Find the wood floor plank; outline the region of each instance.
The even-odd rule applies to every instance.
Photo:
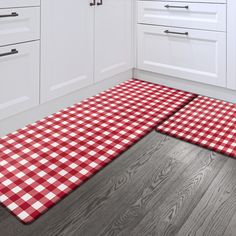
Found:
[[[225,231],[223,235],[221,236],[235,236],[236,234],[236,213],[235,213],[231,220],[230,221],[230,222]]]
[[[119,235],[167,235],[174,236],[179,230],[198,203],[209,186],[224,164],[226,159],[219,155],[205,150],[201,150],[196,157],[193,152],[190,156],[194,156],[195,158],[182,174],[181,173],[172,186],[166,191],[160,195],[155,195],[155,197],[149,206],[141,206],[146,208],[137,214],[143,214],[143,217],[141,221],[135,223],[136,227],[132,229],[133,226],[125,228]],[[117,224],[119,217],[114,220],[113,224]]]
[[[236,230],[236,216],[235,218],[236,210],[236,160],[228,158],[227,162],[213,182],[201,200],[179,232],[178,236],[193,235],[201,236],[204,235],[211,236],[236,235],[236,231],[229,233],[232,229]],[[228,227],[229,223],[231,225]]]

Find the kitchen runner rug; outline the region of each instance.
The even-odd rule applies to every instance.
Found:
[[[24,223],[30,223],[98,171],[150,131],[194,98],[194,94],[138,80],[132,79],[70,107],[19,130],[0,139],[0,202]]]
[[[202,96],[198,96],[192,101],[164,122],[157,127],[157,131],[183,140],[206,148],[232,157],[236,158],[236,104],[234,104],[214,99]]]

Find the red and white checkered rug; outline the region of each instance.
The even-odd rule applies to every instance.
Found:
[[[163,123],[157,127],[157,131],[164,133],[169,135],[209,149],[232,157],[236,157],[236,104],[234,104],[202,96],[199,96],[176,113]]]
[[[24,223],[28,223],[34,220],[86,180],[146,134],[157,125],[190,101],[195,95],[159,85],[132,79],[100,94],[68,108],[6,136],[0,139],[0,202]]]

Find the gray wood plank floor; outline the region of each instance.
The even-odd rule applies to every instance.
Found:
[[[33,236],[62,235],[66,236],[129,235],[160,235],[181,236],[190,235],[221,236],[236,235],[236,160],[221,155],[158,133],[153,131],[72,193],[34,222],[28,225],[22,224],[4,208],[0,206],[0,236]]]

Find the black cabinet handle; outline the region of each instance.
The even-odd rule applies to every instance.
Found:
[[[182,32],[184,33],[180,32],[175,32],[167,30],[165,30],[164,33],[169,34],[175,34],[180,35],[184,35],[188,36],[190,34],[187,32]]]
[[[97,2],[98,7],[99,5],[103,5],[103,0],[100,0],[100,2]]]
[[[90,6],[95,6],[96,4],[96,0],[92,0],[94,1],[91,3],[90,2]]]
[[[19,14],[15,12],[10,13],[12,14],[0,15],[0,18],[15,17],[19,16]]]
[[[13,49],[9,52],[8,52],[0,54],[0,58],[1,57],[12,55],[20,53],[15,49]]]
[[[174,8],[185,9],[189,9],[189,6],[177,6],[165,5],[165,8]]]

